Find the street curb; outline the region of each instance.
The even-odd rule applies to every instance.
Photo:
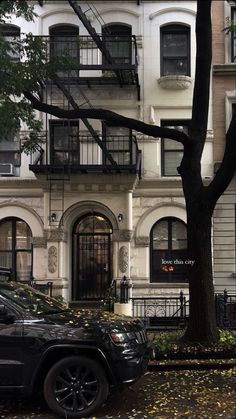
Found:
[[[236,367],[236,362],[234,359],[222,360],[207,360],[209,361],[198,359],[194,359],[190,361],[182,361],[184,360],[179,361],[175,360],[157,361],[150,361],[148,365],[148,370],[170,371],[171,370],[195,370],[218,369],[230,369]]]

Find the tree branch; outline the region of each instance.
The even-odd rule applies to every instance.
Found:
[[[222,162],[214,178],[208,187],[206,188],[207,198],[216,202],[224,192],[230,183],[233,177],[236,172],[236,113],[234,113],[228,130],[226,136],[226,143],[224,155]]]
[[[197,3],[196,32],[196,63],[195,80],[193,96],[192,117],[190,128],[190,136],[194,136],[195,140],[205,142],[207,128],[209,104],[210,74],[211,69],[212,51],[211,17],[211,0],[198,0]]]
[[[34,109],[43,112],[47,113],[59,118],[74,119],[78,119],[87,118],[105,121],[107,125],[114,126],[120,126],[135,130],[144,134],[150,136],[157,138],[163,137],[164,138],[168,138],[176,141],[184,145],[186,144],[190,145],[191,141],[189,137],[183,132],[177,130],[161,127],[150,125],[138,120],[131,118],[126,117],[111,111],[104,109],[83,109],[81,108],[73,110],[65,110],[53,105],[49,105],[40,101],[32,94],[28,92],[24,92],[24,96],[30,101]]]

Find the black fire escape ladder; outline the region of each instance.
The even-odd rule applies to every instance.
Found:
[[[105,58],[109,64],[113,65],[113,60],[111,55],[110,54],[110,53],[106,47],[104,42],[93,27],[87,17],[86,14],[87,11],[90,10],[94,13],[93,9],[90,6],[89,9],[85,12],[84,13],[79,5],[78,6],[77,0],[68,0],[68,2],[71,6],[78,17],[81,21],[88,32],[91,36],[93,40],[102,53]],[[115,69],[113,70],[117,77],[119,81],[121,86],[123,85],[122,76],[122,71],[120,70]]]
[[[111,154],[108,151],[105,145],[101,140],[99,136],[90,123],[87,118],[81,118],[82,121],[96,142],[102,150],[106,157],[114,167],[115,166],[117,165],[116,161],[112,158]],[[52,77],[52,78],[55,84],[62,92],[63,93],[74,110],[78,110],[79,108],[78,104],[77,104],[68,90],[63,84],[55,73]]]

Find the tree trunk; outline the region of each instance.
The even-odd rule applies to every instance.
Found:
[[[212,269],[211,222],[213,210],[213,205],[209,205],[203,198],[197,202],[193,202],[187,206],[188,256],[190,260],[194,260],[193,268],[189,268],[189,276],[190,311],[189,324],[187,330],[184,336],[183,340],[187,342],[197,342],[205,345],[218,341],[218,330],[216,324],[214,293],[213,278]]]

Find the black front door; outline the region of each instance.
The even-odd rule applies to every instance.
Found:
[[[108,288],[111,282],[111,236],[112,230],[108,220],[99,214],[90,214],[80,219],[77,223],[74,230],[74,256],[73,289],[73,300],[101,300],[106,296]]]

